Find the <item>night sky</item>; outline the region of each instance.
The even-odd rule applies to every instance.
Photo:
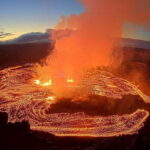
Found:
[[[74,14],[79,14],[84,11],[84,7],[80,4],[78,0],[0,0],[0,32],[7,33],[12,33],[6,36],[7,37],[0,38],[0,40],[6,40],[14,38],[25,33],[36,32],[44,32],[48,29],[55,27],[55,25],[59,22],[60,16]],[[124,28],[123,36],[126,37],[145,40],[150,40],[150,31],[143,28],[143,27],[135,25],[129,23],[125,23]]]

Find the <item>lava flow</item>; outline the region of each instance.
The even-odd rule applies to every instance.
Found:
[[[144,124],[143,124],[149,115],[149,112],[143,109],[137,109],[133,114],[116,115],[104,116],[98,115],[92,116],[88,115],[84,112],[78,112],[72,113],[64,112],[56,113],[58,112],[50,113],[48,112],[54,104],[58,102],[57,96],[52,90],[53,85],[53,81],[43,82],[36,80],[36,83],[32,80],[36,78],[35,66],[25,67],[18,66],[6,69],[0,71],[0,110],[5,111],[9,114],[9,121],[12,122],[20,121],[24,120],[28,120],[30,124],[32,129],[37,130],[49,132],[56,135],[61,136],[84,136],[103,137],[116,136],[136,133]],[[102,71],[96,69],[87,73],[79,83],[75,90],[79,94],[75,94],[73,99],[78,99],[78,96],[82,97],[82,92],[87,95],[89,94],[100,95],[108,97],[120,98],[124,95],[130,94],[135,95],[139,95],[145,102],[149,102],[149,97],[145,95],[134,85],[127,81],[117,77],[108,72]],[[65,82],[70,84],[75,81],[69,77]]]

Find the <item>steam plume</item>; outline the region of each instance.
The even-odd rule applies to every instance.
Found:
[[[55,76],[59,74],[62,74],[67,77],[76,77],[80,74],[85,70],[92,67],[99,66],[107,66],[111,64],[111,55],[114,43],[114,37],[121,37],[123,32],[123,27],[124,23],[129,22],[141,25],[148,28],[148,21],[150,21],[150,2],[147,0],[115,0],[79,0],[85,6],[85,11],[79,15],[71,15],[66,17],[62,17],[61,20],[55,29],[59,29],[64,30],[66,34],[66,30],[73,30],[73,33],[66,36],[57,40],[56,43],[55,49],[52,55],[48,57],[47,62],[48,66],[47,67],[51,76]]]

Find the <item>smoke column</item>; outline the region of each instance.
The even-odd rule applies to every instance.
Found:
[[[104,0],[80,0],[80,3],[84,5],[85,11],[79,15],[71,15],[66,17],[62,17],[61,20],[55,28],[55,32],[61,30],[61,38],[57,38],[60,34],[54,32],[53,36],[56,40],[55,50],[47,59],[47,66],[45,67],[50,77],[51,76],[62,76],[76,78],[85,70],[92,67],[99,66],[107,66],[111,64],[111,56],[114,43],[114,39],[117,37],[121,37],[123,32],[123,27],[124,23],[129,22],[141,25],[148,28],[148,23],[150,20],[150,1],[148,0]],[[72,34],[66,34],[70,29]],[[62,37],[63,33],[62,34],[63,30],[66,36]]]

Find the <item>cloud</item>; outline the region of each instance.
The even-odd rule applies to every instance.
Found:
[[[12,34],[13,33],[8,33],[1,31],[0,32],[0,38],[4,38],[8,36],[11,36]]]
[[[43,32],[33,32],[24,34],[14,39],[9,40],[1,42],[0,43],[1,44],[18,44],[33,43],[48,43],[58,39],[60,39],[64,37],[68,36],[73,32],[70,30],[64,30],[60,29],[62,30],[47,29],[46,32],[42,33]],[[10,35],[9,33],[5,33],[5,34]]]
[[[49,43],[53,41],[54,40],[60,40],[62,38],[66,37],[66,38],[70,36],[74,33],[74,30],[68,29],[47,29],[46,32],[43,33],[39,32],[33,32],[24,34],[14,39],[0,42],[0,44],[17,44],[34,43]],[[135,47],[139,48],[150,49],[150,42],[148,41],[137,40],[133,39],[126,38],[122,38],[117,40],[118,41],[116,46],[121,46],[119,45],[126,47]],[[4,38],[4,36],[8,36],[13,34],[9,33],[0,32],[0,38]]]
[[[32,33],[27,33],[20,36],[14,39],[2,42],[0,43],[3,44],[17,44],[32,43],[45,43],[50,42],[50,37],[49,33],[45,32],[46,33],[36,32],[30,32]]]

